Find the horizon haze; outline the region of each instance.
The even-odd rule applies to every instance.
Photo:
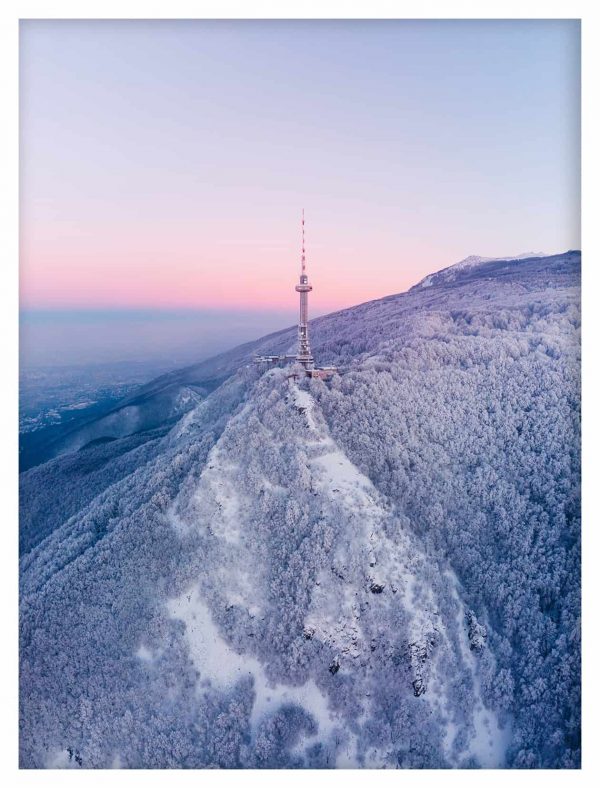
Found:
[[[136,362],[148,365],[148,369],[171,369],[200,361],[244,343],[297,323],[297,295],[291,285],[282,296],[282,308],[250,309],[164,309],[160,308],[72,309],[22,309],[20,324],[20,364],[23,371],[50,367],[97,366]],[[543,251],[495,258],[475,255],[428,272],[428,278],[445,269],[475,260],[514,259],[531,256],[545,256]],[[338,311],[325,309],[319,306],[318,281],[311,296],[309,312],[310,319]],[[382,298],[397,294],[387,292]]]

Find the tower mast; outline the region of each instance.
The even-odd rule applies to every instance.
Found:
[[[314,359],[311,352],[308,336],[308,293],[313,289],[309,283],[306,271],[305,236],[305,229],[304,208],[302,211],[302,244],[300,280],[295,289],[300,295],[300,309],[298,331],[298,349],[296,359],[306,370],[314,368]]]

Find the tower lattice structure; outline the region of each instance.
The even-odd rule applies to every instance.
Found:
[[[314,359],[311,352],[308,334],[308,294],[312,289],[312,285],[310,285],[306,271],[305,230],[304,208],[302,214],[302,247],[300,281],[294,288],[300,295],[300,306],[298,330],[298,347],[296,359],[307,370],[314,368]]]

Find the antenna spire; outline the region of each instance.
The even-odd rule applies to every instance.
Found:
[[[302,210],[302,256],[301,260],[302,266],[302,272],[304,275],[306,266],[305,253],[305,226],[304,211],[304,207]]]

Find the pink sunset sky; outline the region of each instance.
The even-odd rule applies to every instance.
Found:
[[[57,220],[39,228],[33,239],[23,238],[22,302],[25,307],[50,308],[148,308],[286,308],[296,304],[295,286],[299,268],[300,246],[300,210],[273,221],[270,239],[265,238],[275,209],[268,210],[260,217],[254,208],[255,224],[244,228],[244,217],[234,226],[219,227],[218,222],[195,222],[193,227],[177,226],[176,222],[129,227],[103,236],[101,227],[93,223],[85,234],[80,223],[77,231],[62,231],[62,223]],[[332,223],[326,226],[322,215],[314,222],[306,212],[308,270],[316,291],[310,300],[323,312],[407,289],[422,273],[445,264],[441,251],[424,243],[404,241],[402,253],[396,251],[393,234],[381,231],[374,236],[358,224],[347,229]]]
[[[301,209],[306,211],[308,271],[314,286],[310,307],[314,315],[404,290],[427,274],[474,253],[495,256],[542,250],[551,253],[579,247],[579,26],[571,21],[443,22],[33,22],[21,23],[21,304],[24,309],[294,309],[297,297],[293,289],[299,266]]]

